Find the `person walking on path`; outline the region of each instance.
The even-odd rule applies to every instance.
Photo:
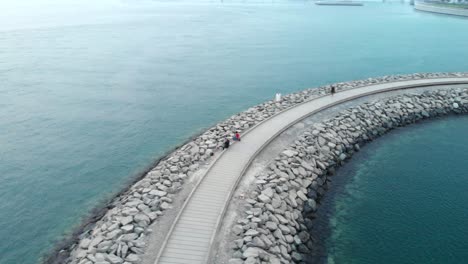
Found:
[[[336,88],[333,84],[331,87],[331,95],[333,96],[336,92]]]
[[[227,138],[226,138],[223,144],[223,150],[228,149],[230,145],[230,140]]]

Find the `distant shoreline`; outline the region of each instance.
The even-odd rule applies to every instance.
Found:
[[[416,1],[414,5],[414,9],[420,11],[433,13],[449,15],[464,17],[468,17],[468,9],[462,8],[458,8],[446,6],[436,5],[438,4],[425,3]]]
[[[340,0],[342,1],[319,1],[315,2],[316,5],[331,6],[363,6],[364,4],[363,2],[353,1],[346,1]]]

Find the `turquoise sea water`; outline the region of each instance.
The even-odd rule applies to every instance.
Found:
[[[468,163],[468,116],[447,118],[397,130],[367,146],[337,173],[332,197],[326,197],[320,217],[327,216],[328,220],[323,218],[327,253],[325,263],[357,263],[362,264],[385,263],[432,263],[436,264],[465,263],[468,258],[468,230],[465,223],[468,218]]]
[[[50,1],[46,4],[7,0],[0,3],[0,236],[0,264],[35,263],[63,233],[68,231],[102,199],[110,196],[121,188],[130,177],[177,144],[232,114],[269,99],[277,92],[288,93],[323,84],[382,75],[402,73],[468,70],[468,35],[466,31],[468,20],[416,12],[409,6],[397,3],[373,3],[361,8],[337,7],[320,7],[305,1],[227,2],[183,2],[111,1]]]

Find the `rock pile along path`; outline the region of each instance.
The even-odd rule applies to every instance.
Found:
[[[373,94],[402,89],[418,88],[428,86],[468,84],[468,78],[440,78],[436,79],[411,80],[371,85],[337,92],[334,96],[326,95],[294,106],[268,119],[253,127],[243,135],[241,142],[233,144],[228,150],[223,152],[211,166],[182,208],[168,235],[156,260],[155,264],[202,264],[207,263],[214,238],[219,227],[234,189],[253,159],[269,142],[286,129],[305,118],[322,110],[353,99]]]

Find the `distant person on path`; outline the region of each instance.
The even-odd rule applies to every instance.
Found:
[[[240,135],[238,131],[235,133],[235,136],[233,138],[234,141],[241,141]]]
[[[228,149],[230,145],[230,140],[227,138],[226,138],[223,144],[223,150]]]
[[[333,85],[331,87],[331,95],[333,96],[336,92],[336,87],[337,86]]]

